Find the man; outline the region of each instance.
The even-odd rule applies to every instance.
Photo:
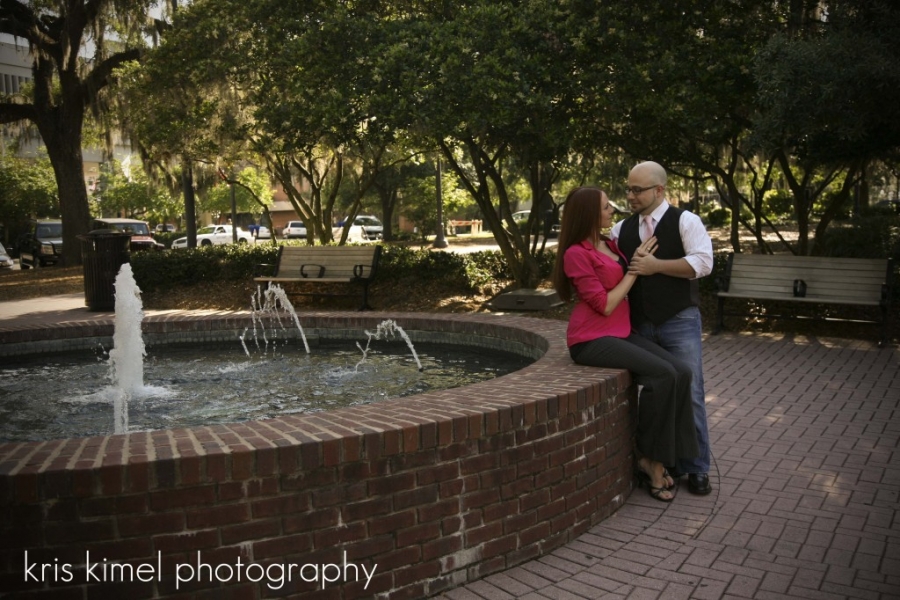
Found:
[[[708,476],[711,460],[702,367],[701,328],[698,279],[709,274],[713,265],[712,242],[699,217],[668,204],[665,196],[667,176],[662,165],[648,161],[636,165],[629,174],[626,193],[633,214],[613,227],[611,235],[630,262],[629,269],[641,276],[628,294],[633,326],[640,334],[658,344],[692,367],[692,402],[700,456],[673,466],[675,476],[688,474],[688,488],[691,493],[705,495],[712,491]],[[653,256],[635,252],[641,242],[655,234],[659,248]]]

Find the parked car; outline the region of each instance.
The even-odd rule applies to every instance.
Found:
[[[121,218],[98,218],[93,221],[91,230],[110,230],[131,235],[130,248],[131,251],[153,250],[160,250],[165,249],[165,245],[158,242],[152,238],[148,223],[140,220]]]
[[[307,236],[307,230],[303,221],[288,221],[282,231],[282,237],[285,239],[298,239],[296,238],[305,239]]]
[[[362,226],[369,240],[375,240],[382,239],[383,235],[383,224],[377,217],[369,215],[359,215],[354,219],[353,226]]]
[[[363,227],[359,225],[354,225],[349,228],[347,239],[347,243],[365,243],[370,241],[374,241],[375,238],[370,238]],[[343,226],[333,227],[332,234],[335,240],[338,240],[342,234]]]
[[[177,231],[177,227],[173,224],[157,224],[155,228],[155,233],[172,233]]]
[[[20,257],[20,268],[27,269],[59,263],[61,259],[62,251],[62,221],[53,219],[32,220],[29,229],[20,239],[19,251]]]
[[[353,222],[353,226],[362,226],[369,240],[375,240],[383,238],[383,226],[381,222],[377,217],[369,215],[358,215]],[[346,221],[346,218],[338,222],[338,227],[343,227]]]
[[[198,246],[223,245],[232,243],[233,234],[231,225],[208,225],[197,230],[197,242]],[[237,227],[238,244],[251,243],[253,239],[249,232],[239,227]],[[187,248],[187,237],[181,237],[172,242],[172,249]]]
[[[14,264],[14,260],[10,256],[2,244],[0,242],[0,268],[11,268]]]
[[[268,227],[260,225],[256,227],[256,231],[254,237],[257,239],[271,239],[272,235],[270,230]]]

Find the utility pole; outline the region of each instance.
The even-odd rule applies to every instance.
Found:
[[[436,166],[437,175],[436,182],[437,220],[437,228],[436,237],[432,247],[440,249],[447,248],[449,244],[445,238],[443,218],[442,185],[442,165],[440,156],[438,154]]]

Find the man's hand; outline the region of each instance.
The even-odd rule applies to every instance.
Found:
[[[629,266],[629,272],[638,275],[651,275],[659,272],[659,266],[660,260],[655,258],[654,254],[658,248],[657,237],[653,236],[641,244],[636,250]]]
[[[660,272],[662,261],[651,254],[640,256],[636,252],[629,266],[629,271],[638,275],[652,275]]]

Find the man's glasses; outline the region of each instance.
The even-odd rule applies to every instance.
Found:
[[[625,190],[626,195],[630,193],[636,196],[637,195],[651,189],[658,187],[658,185],[652,185],[647,187],[639,187],[635,186],[631,187],[626,187]]]

